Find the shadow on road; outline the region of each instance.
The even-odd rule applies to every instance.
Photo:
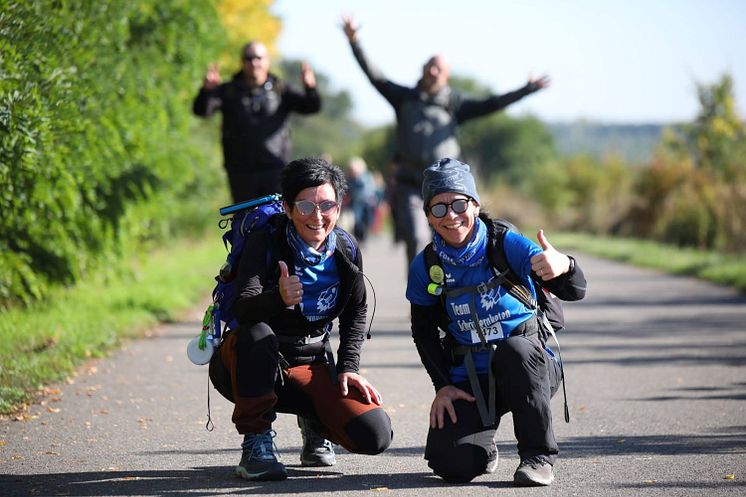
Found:
[[[662,435],[640,436],[636,435],[607,437],[598,436],[588,437],[573,437],[561,439],[561,458],[589,458],[619,455],[647,455],[651,456],[719,454],[746,454],[746,431],[743,426],[734,426],[729,429],[727,433],[698,435]]]
[[[314,469],[291,466],[287,466],[289,479],[281,482],[249,482],[233,477],[233,466],[196,467],[182,470],[144,471],[112,471],[22,475],[0,475],[0,486],[5,497],[36,495],[53,496],[97,496],[101,495],[124,496],[138,495],[143,496],[200,496],[256,494],[269,494],[275,495],[305,493],[312,487],[314,493],[325,494],[372,490],[419,489],[444,486],[443,481],[428,472],[398,473],[394,475],[380,474],[345,475],[332,469]],[[509,482],[477,481],[469,484],[493,488],[497,486],[510,486]]]

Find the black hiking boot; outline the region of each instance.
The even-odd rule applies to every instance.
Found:
[[[332,442],[319,435],[315,427],[315,423],[309,419],[298,416],[297,421],[300,428],[303,440],[303,446],[300,458],[302,466],[311,467],[333,466],[336,462],[335,454]]]

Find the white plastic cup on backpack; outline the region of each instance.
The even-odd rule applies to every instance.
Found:
[[[199,334],[189,342],[187,346],[187,355],[190,361],[196,365],[204,365],[209,363],[215,349],[213,342],[212,337],[208,337],[206,341],[206,345],[204,349],[200,349],[199,344],[200,338]]]

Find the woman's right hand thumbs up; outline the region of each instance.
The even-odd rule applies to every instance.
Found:
[[[287,265],[284,261],[278,261],[280,272],[280,276],[278,284],[281,296],[284,302],[287,306],[292,306],[301,302],[303,293],[302,284],[298,276],[296,275],[289,275],[289,271]]]

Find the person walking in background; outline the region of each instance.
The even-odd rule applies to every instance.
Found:
[[[496,469],[498,457],[494,436],[502,415],[511,412],[521,462],[514,474],[514,484],[520,486],[540,486],[552,484],[558,448],[553,432],[550,400],[558,388],[563,372],[560,362],[546,344],[548,325],[536,312],[537,291],[545,288],[564,300],[579,300],[585,297],[586,280],[576,260],[556,250],[540,230],[539,237],[540,246],[512,230],[502,230],[481,208],[479,195],[468,165],[446,157],[425,170],[422,185],[424,216],[434,232],[431,243],[415,257],[410,266],[406,295],[411,304],[411,323],[412,335],[421,360],[434,385],[436,393],[430,409],[430,425],[424,456],[435,473],[449,482],[465,482]],[[501,248],[507,268],[493,267],[497,247]],[[506,277],[511,270],[516,278]]]
[[[420,213],[422,200],[420,190],[423,169],[442,157],[459,158],[460,150],[456,135],[457,126],[466,121],[498,111],[528,95],[548,86],[550,81],[546,76],[530,80],[520,89],[501,95],[492,95],[485,98],[469,98],[451,89],[448,84],[449,76],[449,65],[442,55],[434,55],[424,64],[421,78],[414,87],[402,86],[387,79],[367,58],[358,39],[358,27],[351,16],[343,16],[343,28],[358,64],[377,91],[393,106],[396,117],[396,138],[393,174],[393,203],[390,205],[395,223],[396,239],[405,241],[408,261],[424,248],[430,237],[429,227]]]
[[[288,120],[290,113],[311,114],[320,111],[321,101],[317,92],[315,75],[308,64],[302,62],[301,77],[304,90],[299,91],[277,77],[270,72],[270,59],[266,46],[258,41],[251,41],[244,46],[241,52],[241,68],[229,82],[222,83],[217,66],[213,64],[209,67],[199,91],[193,103],[193,111],[196,116],[207,118],[219,110],[223,113],[222,130],[222,143],[225,168],[234,203],[269,194],[279,192],[281,168],[291,159],[291,144]]]
[[[287,477],[285,466],[276,458],[272,427],[277,412],[298,414],[305,422],[315,424],[315,430],[354,453],[377,454],[388,448],[392,438],[391,420],[382,407],[381,395],[375,387],[359,373],[360,354],[366,332],[367,303],[361,253],[351,236],[336,226],[346,186],[342,170],[320,158],[305,158],[289,162],[282,175],[282,194],[285,214],[279,214],[269,220],[274,229],[256,231],[247,236],[236,280],[237,298],[232,308],[239,324],[239,330],[228,332],[210,367],[225,371],[215,377],[230,378],[230,385],[221,388],[230,391],[235,405],[232,418],[239,433],[244,436],[241,461],[235,470],[237,475],[248,480],[281,480]],[[336,364],[331,352],[330,332],[336,319],[338,325],[339,343]]]
[[[354,157],[349,160],[348,168],[349,206],[353,213],[353,233],[359,243],[364,243],[373,223],[375,213],[381,198],[374,177],[368,169],[365,160],[360,157]]]

